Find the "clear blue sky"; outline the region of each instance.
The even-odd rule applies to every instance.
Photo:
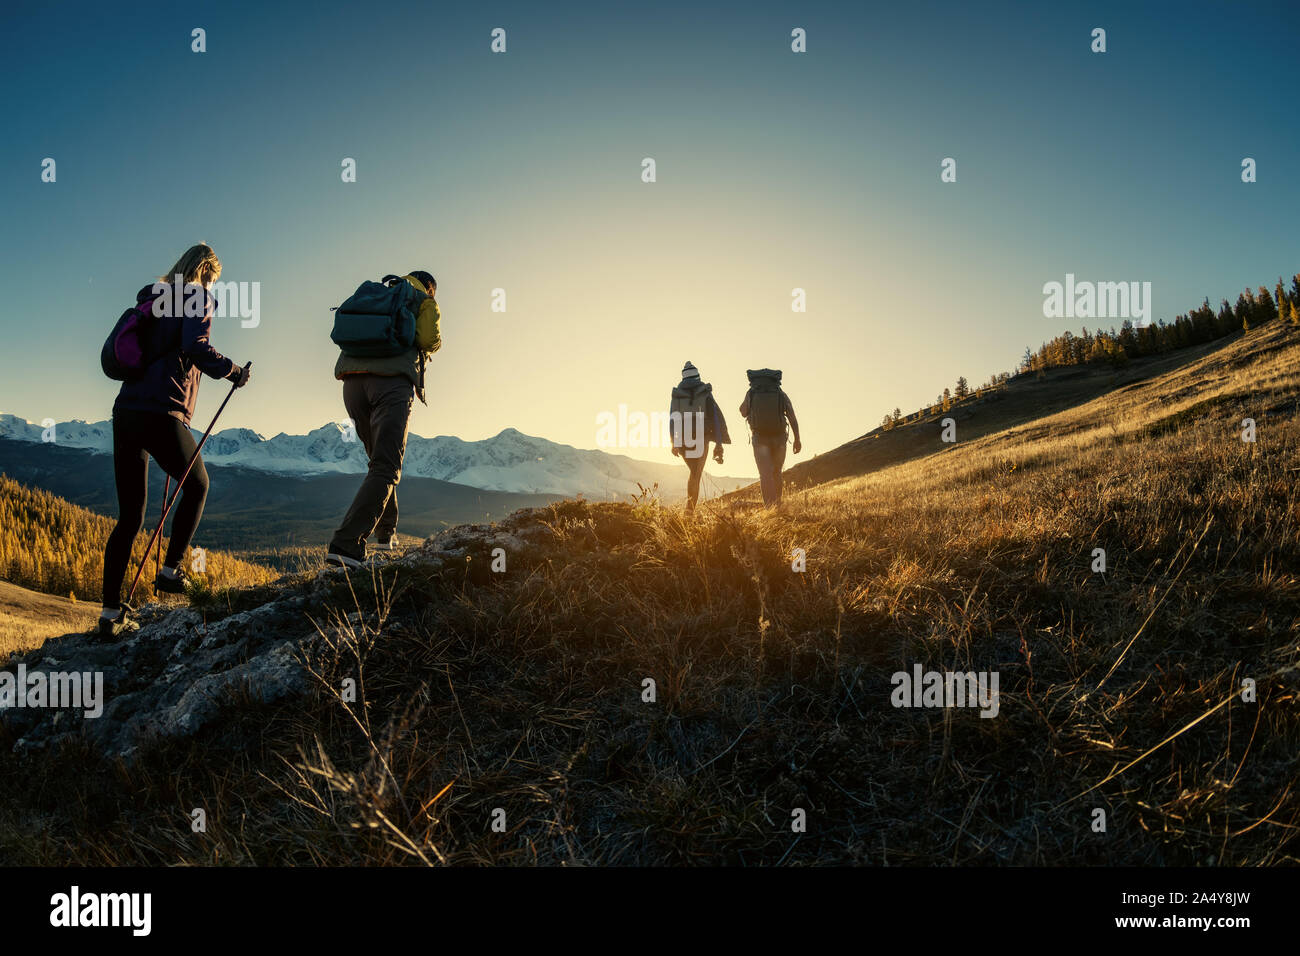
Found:
[[[261,327],[218,322],[213,344],[240,362],[255,361],[255,383],[230,406],[222,425],[298,433],[343,416],[328,313],[361,279],[424,267],[439,277],[444,347],[430,367],[430,408],[417,405],[413,431],[481,439],[507,427],[590,448],[599,411],[663,409],[686,358],[713,382],[742,453],[744,368],[782,367],[811,451],[825,451],[873,427],[893,405],[910,411],[964,374],[975,384],[1063,328],[1042,315],[1042,285],[1070,272],[1083,279],[1151,281],[1157,319],[1300,270],[1300,129],[1296,121],[1298,7],[1295,3],[791,4],[318,4],[299,12],[272,3],[149,4],[5,4],[0,39],[6,95],[0,226],[0,409],[32,419],[108,418],[116,388],[98,372],[98,346],[133,294],[196,240],[215,246],[229,280],[261,282]],[[207,382],[195,424],[204,425],[226,389]],[[491,28],[506,28],[508,53],[489,52]],[[1090,53],[1090,30],[1106,28],[1108,53]],[[807,29],[808,53],[790,52],[791,28]],[[939,182],[942,158],[958,160],[958,182]],[[1258,160],[1258,183],[1239,181],[1244,156]],[[358,183],[340,182],[342,158],[358,160]],[[807,290],[808,313],[790,312],[791,288]],[[641,159],[655,157],[659,182],[641,183]],[[191,53],[191,28],[207,30],[207,53]],[[57,183],[40,182],[42,158],[57,160]],[[507,313],[489,311],[496,287],[507,290]]]

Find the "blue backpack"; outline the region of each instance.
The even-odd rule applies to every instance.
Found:
[[[394,275],[387,275],[380,282],[366,281],[335,310],[331,339],[346,355],[361,358],[388,357],[401,355],[413,347],[416,339],[416,317],[425,294],[418,291],[406,280]]]

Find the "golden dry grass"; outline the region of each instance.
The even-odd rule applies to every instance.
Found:
[[[9,654],[39,647],[47,638],[88,629],[94,624],[98,614],[99,606],[37,593],[0,580],[0,657],[7,658]]]

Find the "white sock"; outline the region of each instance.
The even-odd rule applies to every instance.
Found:
[[[122,613],[122,608],[115,608],[103,607],[100,618],[103,620],[115,620],[121,617]]]
[[[161,566],[161,575],[170,579],[174,579],[178,577],[178,573],[176,569],[166,566]]]

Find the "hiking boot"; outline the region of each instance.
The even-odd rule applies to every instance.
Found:
[[[346,568],[357,568],[365,565],[365,555],[357,555],[336,547],[331,547],[328,551],[326,558],[326,564]]]
[[[188,580],[183,572],[178,571],[175,577],[169,577],[160,573],[154,579],[154,591],[182,595],[186,593],[186,587]]]
[[[376,539],[375,546],[377,550],[391,551],[397,549],[398,545],[398,539],[395,532],[386,537],[381,536]]]
[[[132,618],[127,608],[124,607],[117,618],[110,619],[100,618],[98,622],[98,628],[94,638],[99,641],[110,642],[119,640],[139,630],[139,623]]]

